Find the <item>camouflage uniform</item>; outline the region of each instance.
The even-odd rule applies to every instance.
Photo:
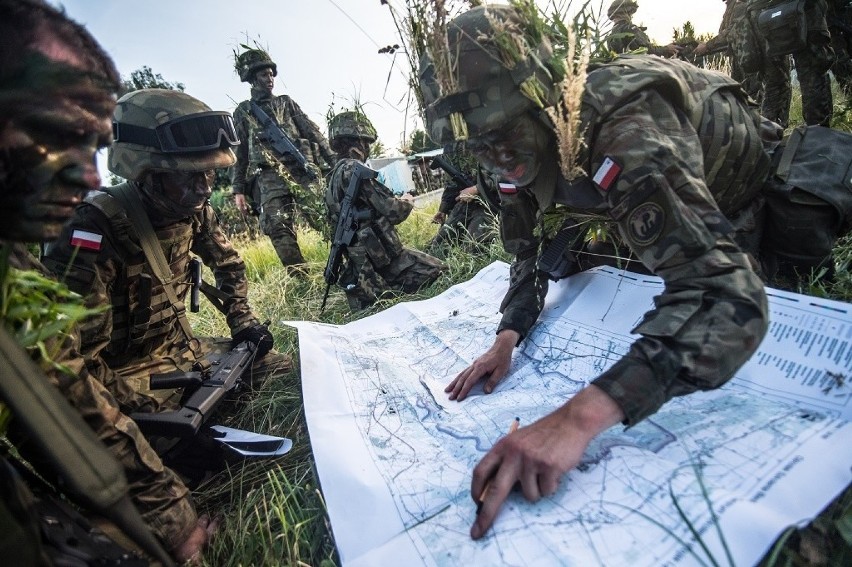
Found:
[[[435,253],[453,244],[463,243],[475,247],[491,240],[494,235],[493,226],[493,220],[496,214],[492,209],[484,195],[478,195],[472,200],[460,201],[456,200],[464,187],[448,187],[443,191],[438,211],[447,217],[429,245],[429,251]],[[477,186],[488,181],[484,178],[480,177]]]
[[[239,143],[229,113],[211,111],[207,105],[185,93],[161,89],[143,89],[126,94],[118,101],[112,125],[117,137],[108,154],[109,170],[129,180],[124,185],[90,193],[45,255],[44,263],[94,306],[110,305],[110,309],[81,323],[83,353],[90,358],[100,357],[119,377],[129,383],[135,391],[148,393],[170,409],[178,402],[176,390],[149,391],[149,374],[191,370],[196,362],[202,363],[213,342],[196,339],[185,317],[185,299],[190,290],[190,254],[196,254],[212,271],[216,281],[216,306],[224,314],[234,339],[254,341],[262,355],[271,348],[273,339],[267,328],[260,324],[248,305],[245,265],[221,229],[208,200],[213,169],[232,166],[236,158],[230,148]],[[151,248],[160,247],[166,266],[155,266],[145,249],[146,235]]]
[[[614,24],[607,39],[607,44],[610,50],[616,53],[625,53],[634,51],[638,49],[645,49],[648,54],[666,57],[668,53],[664,47],[654,45],[646,33],[646,27],[638,26],[632,22],[632,14],[636,12],[637,4],[630,0],[616,0],[609,6],[608,16]]]
[[[223,299],[221,309],[233,334],[260,323],[248,304],[244,263],[221,229],[212,207],[208,204],[201,213],[190,218],[156,223],[166,215],[133,181],[133,189],[140,192],[145,209],[154,226],[157,238],[168,259],[172,273],[177,276],[174,286],[180,305],[172,305],[141,247],[138,233],[132,226],[125,210],[109,192],[96,192],[89,195],[57,241],[48,248],[44,262],[75,291],[86,297],[89,305],[110,305],[112,309],[88,319],[81,326],[83,352],[89,358],[100,358],[124,381],[128,382],[134,391],[148,393],[170,408],[178,401],[174,390],[148,390],[149,374],[191,370],[194,363],[210,352],[212,341],[185,336],[178,319],[191,287],[189,264],[192,254],[196,255],[212,270]],[[103,236],[102,244],[98,250],[76,248],[72,242],[73,236],[79,230]],[[119,398],[122,407],[132,411],[123,400]]]
[[[762,84],[758,74],[744,71],[742,67],[742,50],[744,43],[736,37],[738,33],[736,24],[743,19],[747,19],[748,15],[747,5],[744,0],[726,0],[726,8],[717,35],[706,42],[708,52],[712,52],[725,49],[729,57],[731,68],[730,74],[733,79],[741,83],[744,89],[754,100],[760,102],[762,95]]]
[[[805,124],[829,126],[833,110],[830,83],[828,72],[834,59],[826,18],[826,0],[806,0],[805,11],[808,28],[807,35],[807,47],[788,55],[770,56],[770,46],[763,38],[762,45],[762,63],[761,72],[764,83],[764,95],[761,110],[763,116],[786,127],[789,123],[789,110],[792,93],[791,84],[791,57],[794,62],[802,94],[802,113]],[[757,30],[757,18],[761,11],[780,4],[783,0],[748,0],[747,5],[753,28]]]
[[[275,151],[269,146],[257,121],[252,114],[249,101],[242,101],[234,111],[234,122],[241,144],[235,150],[237,162],[232,171],[233,191],[238,194],[246,194],[251,177],[257,175],[256,181],[259,185],[261,206],[260,224],[264,233],[269,236],[283,266],[303,265],[304,261],[296,239],[295,217],[297,212],[301,213],[313,228],[319,229],[322,212],[316,205],[320,198],[313,199],[316,189],[309,178],[293,158],[285,157],[279,160]],[[323,174],[329,171],[336,158],[321,131],[304,113],[296,102],[286,95],[274,96],[263,90],[252,88],[251,97],[285,132],[308,160]]]
[[[831,71],[837,81],[848,97],[852,95],[852,60],[850,56],[852,52],[852,4],[847,0],[828,0],[828,10],[826,16],[828,26],[831,37],[831,44],[836,56],[835,62],[832,66]]]
[[[701,71],[679,62],[639,57],[619,60],[588,73],[584,118],[594,136],[586,139],[589,150],[588,171],[599,172],[609,158],[621,172],[610,185],[570,185],[560,176],[555,163],[539,175],[531,190],[501,195],[501,216],[514,219],[501,225],[506,250],[515,253],[510,288],[502,304],[503,317],[498,329],[511,328],[525,336],[539,315],[547,285],[547,277],[536,269],[537,252],[548,244],[535,236],[543,217],[555,212],[567,217],[579,212],[617,222],[619,234],[644,265],[666,281],[666,291],[655,300],[656,307],[635,330],[643,337],[632,345],[629,354],[593,382],[620,404],[630,425],[655,412],[670,397],[724,384],[758,345],[766,329],[767,306],[762,283],[736,241],[750,243],[756,252],[754,204],[770,163],[759,138],[757,116],[749,110],[737,85],[722,76]],[[711,130],[717,120],[733,126],[730,135]],[[670,100],[658,93],[668,84],[678,95]]]
[[[422,252],[404,247],[395,228],[408,217],[414,207],[412,203],[395,197],[390,189],[375,179],[361,180],[360,190],[355,205],[358,209],[370,212],[370,219],[361,221],[353,243],[344,250],[345,261],[339,283],[345,290],[351,309],[360,309],[371,305],[387,290],[398,290],[410,294],[434,281],[446,267],[437,259]],[[339,218],[340,204],[358,161],[348,158],[339,160],[329,175],[325,198],[330,226],[335,227]]]
[[[165,467],[159,457],[139,430],[135,422],[122,412],[116,399],[122,399],[129,406],[142,411],[151,411],[154,405],[149,398],[136,394],[97,359],[85,360],[81,354],[79,336],[73,333],[64,343],[46,346],[49,352],[56,352],[53,360],[69,368],[71,373],[62,372],[54,368],[48,372],[48,377],[79,412],[97,435],[121,464],[127,478],[131,497],[147,523],[168,549],[172,549],[187,539],[197,523],[197,517],[188,489],[173,471]],[[10,266],[23,270],[33,270],[46,275],[50,273],[21,245],[13,245],[9,260]]]
[[[500,189],[501,235],[507,250],[515,255],[510,272],[510,287],[501,305],[503,316],[498,330],[511,329],[525,337],[541,312],[549,278],[539,262],[561,227],[583,230],[589,218],[615,222],[620,236],[646,267],[665,280],[665,289],[635,331],[640,337],[623,357],[593,382],[622,408],[626,424],[634,424],[651,414],[672,397],[724,384],[757,348],[767,329],[768,309],[762,282],[738,242],[756,250],[759,237],[759,193],[770,166],[759,135],[759,115],[747,106],[741,86],[723,74],[698,69],[684,62],[648,56],[623,56],[589,71],[584,90],[580,131],[586,132],[585,152],[577,159],[586,173],[570,182],[562,176],[554,139],[530,187]],[[517,85],[538,79],[545,104],[556,104],[561,95],[551,69],[540,63],[550,59],[551,48],[545,39],[510,71],[497,62],[492,42],[484,46],[473,38],[490,37],[492,23],[482,13],[492,9],[505,19],[518,17],[511,7],[475,8],[456,18],[447,35],[451,53],[458,53],[458,83],[451,93],[442,93],[430,78],[430,61],[420,63],[427,121],[433,140],[446,145],[457,138],[449,113],[456,111],[467,127],[468,146],[490,133],[516,119],[539,120],[538,105],[525,96]]]

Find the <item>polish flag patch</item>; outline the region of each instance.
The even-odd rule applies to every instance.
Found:
[[[499,182],[498,185],[499,192],[505,194],[516,194],[518,190],[514,184],[502,182]]]
[[[71,246],[77,247],[88,250],[99,251],[101,248],[103,236],[99,234],[81,230],[74,230],[71,236],[70,241]]]
[[[606,156],[602,164],[593,177],[593,181],[605,191],[609,189],[618,176],[622,169],[621,166],[608,156]]]

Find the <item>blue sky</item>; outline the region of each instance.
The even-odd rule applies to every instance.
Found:
[[[230,111],[250,94],[248,85],[240,82],[233,69],[233,48],[254,38],[269,49],[279,68],[275,92],[289,94],[325,132],[325,116],[332,101],[344,106],[357,96],[377,129],[381,141],[389,149],[396,149],[417,125],[414,109],[407,109],[407,65],[404,55],[398,53],[395,66],[393,56],[376,53],[380,47],[400,42],[387,5],[375,0],[50,0],[65,7],[71,17],[86,25],[115,61],[123,77],[146,64],[169,81],[185,83],[186,91],[215,109]],[[725,5],[721,0],[694,0],[686,3],[667,0],[639,0],[640,8],[634,20],[648,26],[648,33],[659,43],[669,43],[672,29],[691,19],[699,33],[717,31]],[[402,0],[389,0],[402,13]],[[551,6],[551,0],[540,0],[542,6]],[[568,4],[563,0],[554,0],[557,5]]]

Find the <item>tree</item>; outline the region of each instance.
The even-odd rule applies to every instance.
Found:
[[[162,75],[154,72],[147,64],[140,69],[133,71],[128,79],[122,79],[123,92],[128,92],[141,89],[152,88],[158,88],[172,90],[184,91],[185,87],[184,83],[176,82],[173,83],[165,80]]]
[[[437,149],[437,145],[430,139],[424,130],[418,129],[413,131],[410,137],[406,148],[402,148],[402,153],[407,154],[414,154]]]
[[[370,147],[370,156],[374,158],[379,158],[384,156],[386,149],[384,145],[378,138]]]

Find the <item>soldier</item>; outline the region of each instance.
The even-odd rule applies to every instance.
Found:
[[[794,25],[775,28],[775,33],[760,27],[760,14],[783,3],[784,0],[748,0],[747,5],[750,19],[761,40],[760,44],[762,59],[761,73],[764,83],[764,96],[761,108],[762,115],[786,128],[789,122],[789,111],[792,93],[791,84],[791,56],[794,63],[802,94],[802,111],[804,122],[809,125],[820,125],[829,127],[833,111],[832,97],[828,72],[834,60],[826,17],[826,0],[800,0],[804,7],[804,18],[798,18]],[[793,35],[800,36],[798,43],[794,40]],[[793,15],[795,11],[785,11],[785,14]],[[775,19],[764,16],[763,21]]]
[[[493,228],[493,222],[496,212],[484,193],[480,194],[477,186],[480,181],[473,178],[466,180],[452,178],[452,184],[444,189],[438,209],[431,222],[442,225],[428,246],[429,253],[444,253],[449,246],[460,245],[467,249],[475,249],[491,240],[495,234]],[[448,159],[446,153],[439,159]]]
[[[638,3],[634,0],[614,0],[610,5],[607,12],[607,16],[614,24],[606,41],[610,49],[617,53],[625,53],[644,48],[648,54],[657,55],[663,57],[676,57],[683,48],[673,43],[665,46],[655,46],[646,34],[646,28],[632,23],[632,17],[638,9]]]
[[[96,151],[111,141],[110,120],[120,79],[113,63],[87,31],[58,10],[39,0],[2,0],[0,8],[0,132],[0,246],[11,269],[50,274],[27,250],[25,244],[55,239],[87,192],[101,183],[95,165]],[[40,364],[48,379],[70,403],[122,467],[133,503],[141,512],[145,522],[178,562],[197,559],[217,524],[197,516],[187,488],[175,474],[164,466],[132,420],[119,411],[117,402],[102,384],[113,380],[107,368],[97,362],[85,363],[79,352],[79,335],[72,329],[65,335],[44,337],[44,350],[32,349],[31,357]],[[4,556],[20,564],[41,564],[31,554],[32,539],[9,550],[5,545],[16,535],[3,515]],[[4,310],[2,335],[16,324]],[[14,486],[3,483],[3,502]],[[19,415],[12,423],[25,422],[28,416]],[[13,373],[3,371],[3,383]],[[45,360],[41,353],[51,353],[51,361]],[[54,421],[61,427],[60,411]],[[99,472],[108,476],[108,465]],[[66,551],[75,544],[67,541]],[[24,430],[24,441],[31,439]]]
[[[236,206],[244,213],[249,209],[244,196],[255,194],[254,206],[260,208],[260,222],[263,232],[269,236],[281,261],[291,274],[299,275],[305,272],[305,262],[297,242],[295,219],[297,211],[317,230],[324,233],[319,220],[322,216],[321,197],[310,184],[330,170],[336,159],[320,129],[307,117],[296,102],[287,95],[272,95],[278,65],[262,49],[250,49],[237,56],[235,67],[241,81],[251,84],[251,100],[241,102],[233,112],[237,134],[243,143],[236,148],[237,162],[232,173],[233,188]],[[281,154],[274,146],[252,107],[255,102],[285,133],[308,162],[304,167],[292,153]]]
[[[728,54],[731,68],[730,73],[731,77],[742,84],[744,89],[755,101],[760,101],[762,96],[761,91],[762,83],[757,73],[746,73],[742,68],[742,56],[741,49],[744,43],[736,39],[737,32],[736,23],[748,17],[746,0],[722,0],[727,4],[717,35],[705,42],[700,42],[693,52],[694,56],[699,57],[722,50]]]
[[[466,147],[484,168],[514,184],[500,186],[501,235],[507,250],[514,254],[508,291],[500,307],[503,315],[493,346],[458,375],[446,388],[451,399],[463,400],[478,381],[485,380],[484,391],[490,394],[508,371],[513,349],[525,338],[541,311],[549,277],[557,279],[573,272],[558,262],[544,262],[553,252],[572,260],[572,247],[590,217],[614,221],[624,242],[646,267],[665,280],[665,289],[636,331],[640,336],[624,357],[554,412],[500,440],[474,469],[471,492],[478,501],[489,479],[493,479],[470,533],[474,539],[483,537],[516,481],[529,501],[554,493],[564,473],[577,466],[591,439],[618,422],[631,426],[657,411],[669,398],[723,385],[756,349],[767,329],[767,299],[752,257],[739,246],[753,245],[758,194],[771,166],[759,133],[760,120],[739,84],[723,74],[702,70],[680,61],[648,56],[622,56],[587,72],[581,105],[559,87],[564,72],[555,66],[549,41],[525,32],[524,16],[512,7],[488,5],[463,13],[448,24],[447,52],[440,54],[449,69],[458,69],[453,89],[441,91],[428,58],[421,63],[421,89],[440,95],[425,111],[432,139],[445,145],[467,135]],[[522,47],[513,55],[500,47],[511,42],[495,41],[495,28],[515,30]],[[558,142],[582,136],[581,152],[568,154]],[[574,127],[563,111],[581,107],[580,124]],[[562,234],[570,235],[568,249],[562,242]],[[535,101],[523,93],[538,93]]]
[[[227,350],[229,343],[248,341],[257,346],[254,374],[263,378],[270,372],[289,372],[290,363],[285,356],[270,352],[274,337],[249,307],[244,263],[223,232],[208,200],[215,169],[231,166],[236,159],[232,150],[239,142],[229,113],[211,111],[207,105],[183,92],[161,89],[144,89],[125,94],[117,103],[113,125],[116,137],[107,157],[109,170],[129,181],[88,195],[56,242],[49,246],[43,262],[57,274],[63,276],[71,289],[85,296],[90,306],[111,306],[81,325],[83,353],[90,358],[101,358],[120,379],[139,392],[156,399],[163,409],[176,409],[180,392],[175,390],[149,390],[148,378],[152,374],[189,371],[201,364],[212,351]],[[226,318],[233,340],[197,339],[186,318],[185,300],[191,287],[190,262],[194,253],[212,270],[217,287],[203,287]]]
[[[376,179],[360,179],[360,186],[355,205],[359,212],[360,222],[354,240],[343,252],[345,260],[339,283],[344,288],[351,310],[363,309],[374,303],[385,291],[394,290],[412,293],[436,280],[446,267],[441,261],[425,253],[404,247],[395,227],[406,219],[413,209],[413,198],[396,198],[392,191]],[[341,157],[328,177],[325,199],[329,223],[333,231],[338,224],[341,204],[356,167],[369,157],[370,146],[376,139],[375,129],[365,115],[356,111],[348,111],[334,115],[329,125],[329,137],[333,150]]]

